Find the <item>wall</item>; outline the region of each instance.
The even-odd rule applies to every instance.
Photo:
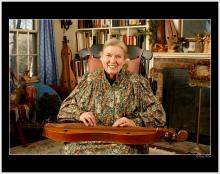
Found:
[[[61,24],[60,20],[54,20],[54,24],[55,40],[55,44],[56,48],[57,56],[58,67],[59,77],[61,76],[62,68],[62,61],[61,56],[62,44],[64,33],[63,29],[61,28]],[[69,44],[70,50],[71,48],[73,59],[77,49],[76,46],[76,42],[75,33],[74,35],[76,28],[77,30],[77,20],[72,19],[72,24],[66,32],[65,30],[65,35],[69,41],[68,46]]]

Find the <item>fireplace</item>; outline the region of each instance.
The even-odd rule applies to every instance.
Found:
[[[154,55],[153,64],[158,70],[158,75],[157,84],[158,88],[156,94],[158,98],[162,103],[167,115],[167,121],[166,126],[177,130],[184,129],[188,131],[189,135],[188,141],[196,142],[196,128],[199,104],[198,100],[199,96],[199,89],[196,87],[190,87],[187,82],[190,78],[188,71],[189,67],[194,63],[200,60],[210,60],[210,54],[185,54],[178,53],[166,54],[158,53]],[[205,144],[210,144],[210,121],[211,117],[210,112],[210,88],[202,88],[201,108],[200,129],[200,138],[199,142]]]

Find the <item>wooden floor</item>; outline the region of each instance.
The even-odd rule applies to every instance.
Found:
[[[61,155],[63,154],[63,150],[64,144],[61,142],[54,141],[49,139],[46,139],[42,140],[26,144],[26,146],[25,147],[21,145],[13,147],[10,148],[10,150],[9,154],[15,155],[18,154],[25,154],[23,155],[32,154],[41,155],[50,154]],[[150,145],[149,154],[156,155],[167,155],[186,154],[190,154],[191,149],[197,144],[190,142],[166,143],[168,142],[158,142],[160,143],[155,143]],[[210,154],[210,147],[206,145],[200,145],[205,151],[201,154]]]
[[[197,144],[192,142],[186,141],[182,142],[171,142],[173,143],[165,142],[159,142],[151,144],[151,147],[157,147],[155,148],[166,150],[172,152],[176,152],[178,154],[211,154],[210,150],[210,146],[208,145],[201,144]],[[198,148],[199,146],[199,150]]]
[[[20,146],[11,147],[9,151],[10,151],[9,154],[12,155],[43,155],[47,154],[52,155],[63,155],[63,149],[64,145],[63,142],[59,142],[48,139],[43,139],[45,140],[42,140],[26,144],[26,146],[18,145]],[[177,153],[155,148],[157,147],[150,147],[149,152],[150,155],[174,155]]]

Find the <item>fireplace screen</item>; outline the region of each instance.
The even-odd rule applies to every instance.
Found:
[[[167,115],[167,126],[174,128],[177,130],[184,129],[188,131],[189,135],[189,141],[196,142],[196,131],[197,133],[196,127],[199,102],[198,103],[199,93],[199,89],[195,87],[193,88],[189,86],[187,82],[190,78],[188,73],[188,69],[174,68],[164,68],[163,71],[164,78],[163,79],[163,105]],[[202,88],[201,106],[200,131],[200,143],[206,144],[210,144],[210,121],[211,117],[210,110],[210,88]]]

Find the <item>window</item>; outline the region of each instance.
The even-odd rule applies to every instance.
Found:
[[[29,70],[30,74],[28,74],[32,77],[33,76],[37,76],[37,33],[38,35],[37,28],[37,22],[36,20],[28,19],[10,19],[9,22],[9,62],[10,68],[13,70],[17,78],[21,75],[22,75],[24,71]]]

